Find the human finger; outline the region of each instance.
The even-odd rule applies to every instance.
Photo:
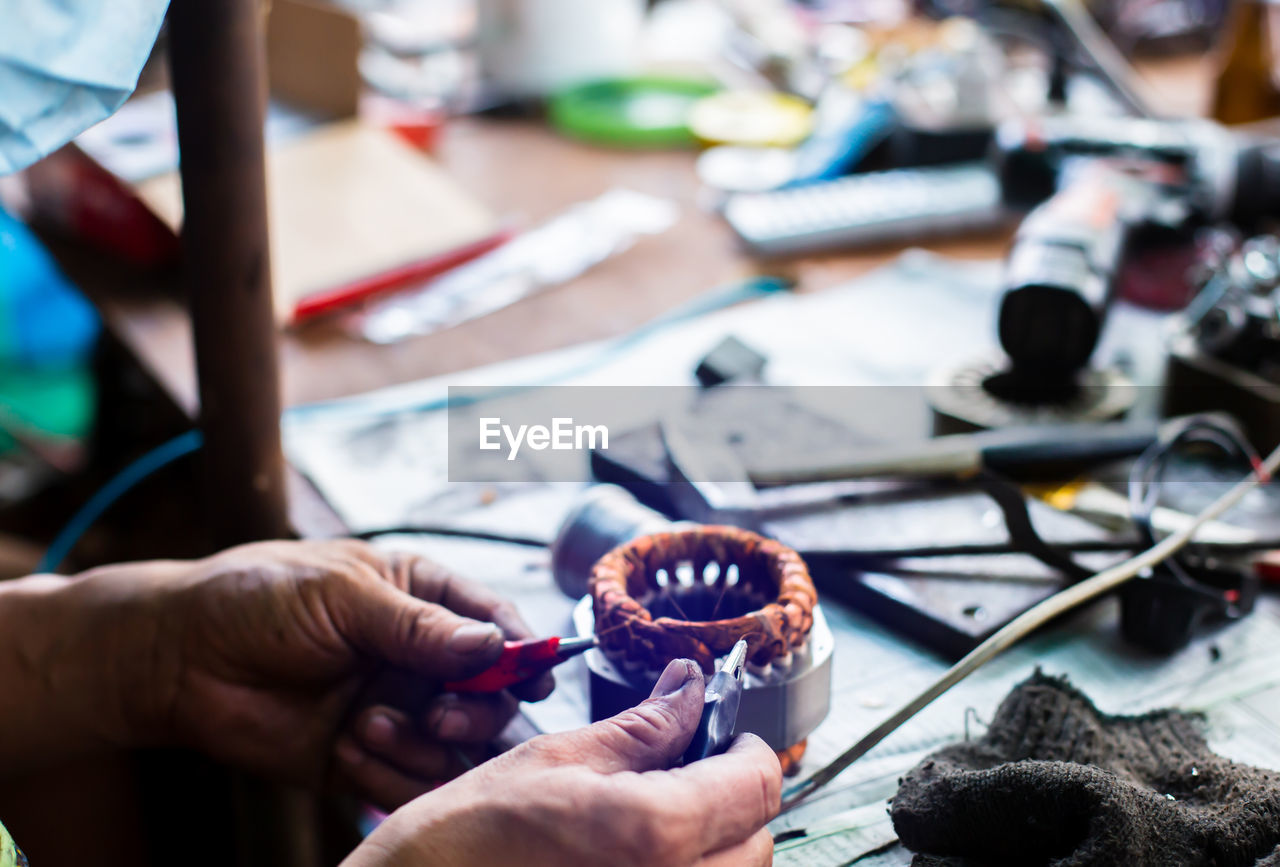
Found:
[[[383,661],[438,680],[458,680],[475,675],[496,662],[503,645],[503,632],[494,624],[462,616],[441,605],[426,602],[400,590],[388,583],[376,581],[349,581],[338,585],[343,597],[333,601],[329,612],[345,638],[363,652],[380,657]]]
[[[703,704],[704,693],[702,673],[696,663],[685,659],[670,662],[657,682],[650,698],[633,708],[584,728],[551,737],[565,740],[567,749],[596,772],[643,771],[666,768],[686,749],[696,728]]]
[[[767,824],[779,812],[782,775],[776,754],[757,736],[746,733],[738,736],[725,753],[700,760],[664,773],[646,774],[642,779],[650,798],[686,815],[699,815],[704,852],[712,852],[741,843]],[[734,793],[732,797],[725,797],[726,792]]]
[[[462,757],[455,746],[442,744],[425,736],[416,729],[409,717],[398,710],[383,705],[366,709],[352,722],[351,729],[359,743],[364,749],[406,775],[424,781],[443,781],[452,779],[470,768],[471,762]]]
[[[424,601],[443,606],[465,617],[497,624],[508,640],[520,640],[535,636],[513,604],[483,585],[461,578],[445,567],[423,556],[401,552],[383,552],[363,541],[352,539],[339,539],[322,542],[324,553],[340,561],[354,561],[372,569],[388,583]]]
[[[499,626],[508,640],[523,640],[536,636],[511,602],[481,584],[461,578],[450,571],[429,559],[407,555],[397,555],[409,569],[409,591],[417,598],[444,606],[454,612],[473,619],[493,622]]]
[[[705,856],[696,863],[696,867],[767,867],[772,864],[774,848],[772,835],[766,828],[762,828],[742,843],[718,851]]]
[[[425,715],[425,728],[443,742],[479,744],[493,740],[507,725],[518,709],[517,699],[504,691],[491,694],[465,694],[445,693],[436,698]]]
[[[480,584],[459,577],[450,571],[428,559],[409,555],[396,555],[397,568],[409,570],[409,589],[416,597],[442,605],[457,613],[470,618],[492,622],[501,628],[506,640],[516,641],[534,638],[535,634],[512,603]],[[541,701],[551,694],[555,686],[555,679],[550,671],[511,687],[508,691],[523,701]]]
[[[520,700],[534,702],[540,701],[551,695],[555,688],[556,681],[552,673],[548,671],[536,677],[508,687],[508,692]]]
[[[365,749],[350,736],[343,735],[335,745],[333,775],[336,782],[359,797],[387,811],[393,810],[437,786],[437,781],[420,779],[407,773]]]

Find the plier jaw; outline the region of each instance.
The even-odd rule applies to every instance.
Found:
[[[733,737],[745,676],[745,668],[748,646],[745,637],[737,642],[726,657],[720,668],[707,683],[704,695],[704,703],[698,726],[683,758],[685,764],[718,754],[727,749]]]

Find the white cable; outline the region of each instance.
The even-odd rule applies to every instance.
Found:
[[[785,791],[782,810],[787,811],[828,783],[913,716],[954,685],[1046,623],[1075,608],[1115,589],[1132,578],[1169,557],[1185,546],[1204,525],[1219,518],[1237,503],[1264,478],[1269,478],[1280,471],[1280,447],[1277,447],[1257,469],[1199,514],[1187,525],[1140,554],[1065,589],[1027,610],[992,635],[955,664],[941,677],[829,764],[808,778]]]

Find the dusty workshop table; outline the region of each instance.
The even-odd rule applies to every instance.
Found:
[[[436,156],[449,172],[498,214],[516,216],[527,226],[618,186],[677,200],[683,210],[679,224],[661,235],[642,239],[630,250],[598,266],[580,278],[485,317],[446,331],[384,347],[358,342],[323,324],[283,334],[279,343],[283,398],[286,406],[353,394],[623,333],[709,289],[753,272],[790,274],[803,292],[819,291],[838,285],[892,260],[901,250],[891,247],[856,253],[807,257],[780,263],[758,263],[743,254],[725,224],[701,205],[692,152],[642,153],[604,150],[565,140],[537,122],[464,118],[449,123]],[[71,272],[97,302],[109,330],[181,410],[194,420],[198,406],[190,317],[175,292],[141,293],[129,290],[131,278],[103,263]],[[1155,104],[1172,114],[1198,112],[1206,89],[1205,62],[1199,57],[1148,64]],[[290,517],[302,535],[340,534],[344,528],[311,487],[294,474],[289,481]],[[929,245],[942,255],[980,259],[1000,256],[1008,238],[988,237]]]
[[[896,257],[897,246],[763,263],[745,255],[722,220],[707,208],[694,172],[693,151],[639,152],[601,149],[562,138],[538,121],[462,118],[449,122],[435,157],[469,190],[496,212],[531,226],[571,205],[619,186],[672,199],[682,206],[679,224],[660,235],[641,239],[635,246],[574,280],[482,318],[436,334],[411,339],[386,347],[353,340],[330,325],[315,323],[280,337],[280,358],[283,399],[286,406],[347,395],[620,334],[714,287],[753,273],[782,273],[796,278],[799,292],[819,291],[847,281]],[[108,326],[177,405],[194,418],[198,405],[189,316],[178,300],[110,291],[109,280],[90,288]],[[1143,72],[1153,103],[1170,114],[1198,113],[1207,92],[1207,62],[1200,56],[1145,63]],[[296,477],[290,483],[291,517],[304,536],[342,530]],[[989,236],[929,244],[939,254],[964,258],[989,258],[1001,255],[1008,237]]]

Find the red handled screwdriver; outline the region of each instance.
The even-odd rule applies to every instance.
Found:
[[[536,677],[565,661],[597,645],[595,635],[572,638],[556,637],[518,641],[507,641],[497,662],[489,668],[474,676],[463,680],[444,682],[444,689],[451,692],[492,693]]]

